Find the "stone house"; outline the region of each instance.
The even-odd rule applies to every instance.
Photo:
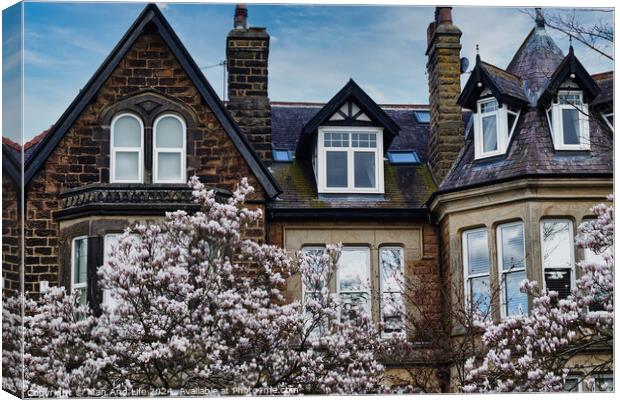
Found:
[[[429,105],[378,105],[352,79],[326,103],[274,102],[268,98],[269,36],[265,28],[247,27],[247,8],[238,5],[227,41],[228,102],[223,104],[156,5],[147,6],[54,126],[22,147],[3,139],[3,288],[38,293],[44,285],[63,285],[79,290],[95,309],[109,298],[97,288],[96,268],[104,262],[106,250],[124,228],[135,222],[161,218],[165,210],[193,208],[186,179],[195,174],[226,197],[243,176],[257,189],[249,204],[264,211],[264,221],[245,235],[292,250],[321,251],[328,242],[344,244],[339,276],[329,286],[348,303],[362,303],[387,335],[404,331],[402,314],[388,312],[383,299],[399,291],[385,277],[389,267],[402,270],[408,282],[424,282],[405,297],[420,299],[415,313],[424,313],[437,324],[448,324],[455,338],[463,332],[448,318],[450,306],[473,300],[495,319],[528,309],[528,299],[517,292],[514,283],[528,276],[565,295],[578,274],[574,262],[594,256],[575,249],[571,237],[591,206],[605,200],[613,187],[613,72],[590,76],[570,47],[566,56],[547,33],[541,16],[505,70],[478,59],[467,83],[461,92],[460,30],[453,24],[450,7],[438,7],[428,29],[427,69],[429,84]],[[436,377],[436,391],[451,391],[451,361],[408,360],[407,368],[431,369]],[[287,289],[290,299],[304,299],[299,277],[290,277]],[[24,200],[24,258],[20,257],[21,194]],[[431,332],[413,331],[414,339],[423,342]],[[24,267],[23,283],[19,274],[20,261]],[[23,154],[24,174],[19,173]]]

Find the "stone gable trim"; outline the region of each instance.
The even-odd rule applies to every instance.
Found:
[[[60,141],[89,104],[129,50],[144,31],[151,27],[155,29],[170,49],[196,88],[250,168],[270,199],[282,192],[275,179],[260,159],[245,136],[225,108],[204,76],[156,5],[151,3],[147,5],[140,15],[59,119],[54,125],[51,131],[42,142],[36,154],[25,164],[25,171],[24,184],[28,184],[33,177],[43,166]]]

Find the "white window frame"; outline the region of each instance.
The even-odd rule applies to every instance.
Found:
[[[351,246],[342,246],[342,253],[346,250],[357,250],[362,249],[368,252],[368,266],[367,275],[370,280],[372,280],[372,252],[370,246],[356,245]],[[354,291],[340,291],[340,271],[343,269],[339,266],[336,271],[336,292],[338,301],[341,302],[341,293],[359,293],[362,292],[358,290]],[[372,319],[372,291],[371,282],[368,282],[369,287],[367,289],[368,296],[367,307],[366,312],[368,313],[368,317]],[[342,322],[341,308],[343,307],[339,304],[338,311],[338,320]]]
[[[109,249],[108,248],[108,241],[112,238],[116,238],[120,237],[123,233],[108,233],[104,235],[103,245],[104,249],[103,260],[105,265],[109,257],[108,254]],[[110,294],[110,289],[103,289],[102,304],[106,304],[109,306],[114,307],[115,302],[112,298]],[[118,239],[117,242],[118,244]]]
[[[480,159],[505,154],[515,129],[517,125],[521,110],[516,111],[510,110],[505,103],[500,105],[500,101],[493,96],[477,100],[476,110],[474,117],[474,141],[475,159]],[[482,126],[482,122],[483,118],[495,114],[497,121],[496,131],[497,135],[497,149],[493,151],[483,152],[484,146]],[[498,109],[484,114],[481,110],[483,105],[492,102],[498,102]],[[513,126],[509,128],[508,121],[508,114],[515,115],[515,122]]]
[[[574,240],[573,221],[569,219],[563,218],[544,218],[540,220],[539,228],[540,230],[540,246],[542,273],[543,289],[546,293],[547,288],[546,285],[545,270],[547,269],[544,264],[543,244],[543,240],[544,232],[543,227],[545,222],[568,222],[569,230],[569,242],[571,246],[570,257],[571,289],[575,288],[576,284],[575,251]],[[552,269],[559,269],[557,268],[549,268]],[[568,267],[565,269],[569,269]]]
[[[523,221],[516,221],[514,222],[505,223],[497,225],[496,232],[497,264],[500,283],[501,294],[500,297],[500,315],[502,319],[508,316],[507,314],[506,283],[505,275],[511,273],[525,271],[527,276],[526,249],[525,236],[526,234],[525,229],[525,225]],[[523,238],[523,267],[521,268],[504,271],[503,266],[503,257],[502,234],[502,228],[507,227],[516,226],[518,225],[522,226]],[[529,313],[529,295],[528,298],[528,309],[526,314]]]
[[[388,246],[379,246],[379,262],[378,262],[380,286],[380,296],[379,300],[380,308],[380,321],[383,322],[384,312],[383,298],[384,290],[384,283],[382,277],[382,254],[383,250],[400,250],[400,264],[403,281],[403,286],[405,283],[405,256],[404,252],[405,250],[403,246],[388,245]],[[403,313],[402,317],[403,331],[385,332],[382,328],[381,335],[385,337],[392,337],[404,334],[404,327],[406,311],[405,309],[403,287],[400,292],[391,291],[386,293],[401,293],[403,303],[402,305]],[[370,301],[372,302],[372,292]],[[372,271],[372,264],[371,266],[370,265]]]
[[[607,379],[611,378],[612,381],[614,386],[614,391],[615,389],[615,382],[614,375],[609,373],[603,373],[599,374],[596,374],[592,376],[594,380],[592,389],[589,391],[593,392],[600,393],[605,393],[608,391],[597,391],[596,388],[596,380],[597,378],[602,379]]]
[[[552,135],[555,150],[590,150],[590,134],[588,110],[588,105],[583,102],[583,92],[579,90],[559,90],[551,106],[547,111],[547,118]],[[578,134],[580,139],[580,144],[564,144],[564,136],[562,112],[567,109],[577,110],[579,118],[579,130]],[[571,104],[560,104],[559,97],[562,95],[579,95],[581,105]]]
[[[384,193],[383,132],[383,128],[371,127],[319,127],[318,132],[318,193],[353,193],[376,194]],[[333,188],[327,187],[327,179],[326,156],[326,151],[339,151],[347,153],[347,187],[337,188]],[[354,152],[375,152],[375,188],[355,188]],[[351,147],[351,133],[372,133],[376,135],[376,148],[357,148]],[[349,146],[345,147],[324,147],[324,135],[328,133],[336,132],[349,133]]]
[[[82,240],[86,240],[86,260],[87,276],[88,274],[88,236],[84,235],[75,237],[71,241],[71,291],[79,289],[84,289],[85,293],[87,293],[88,276],[85,282],[81,283],[76,283],[76,268],[75,262],[76,242]],[[86,302],[88,301],[86,296]]]
[[[326,246],[315,245],[311,245],[309,246],[302,246],[301,250],[304,254],[308,251],[317,250],[322,250],[324,255],[326,251]],[[310,292],[310,291],[306,289],[304,282],[303,277],[301,278],[302,296],[302,305],[305,305],[306,291]],[[328,289],[329,289],[329,282],[326,281],[325,284]]]
[[[143,183],[144,155],[144,125],[142,119],[135,114],[126,112],[118,114],[114,117],[111,123],[110,128],[110,183]],[[127,116],[132,117],[138,121],[140,125],[140,147],[116,147],[114,143],[115,132],[115,125],[118,120],[119,119]],[[116,152],[129,152],[133,153],[138,152],[138,180],[121,180],[116,178]]]
[[[161,115],[156,118],[153,124],[153,183],[186,183],[186,170],[187,128],[184,119],[177,115],[172,113],[167,113]],[[182,129],[182,136],[183,144],[182,148],[157,148],[157,127],[160,120],[167,117],[172,117],[176,119],[181,123]],[[180,166],[181,169],[180,174],[180,180],[170,179],[167,180],[158,178],[158,159],[159,153],[163,153],[180,154],[181,159]]]
[[[609,120],[610,116],[613,121],[613,115],[614,115],[613,111],[611,112],[603,113],[602,116],[605,122],[612,131],[613,133],[614,131],[614,127],[612,123]]]
[[[492,264],[489,243],[489,236],[487,227],[480,228],[468,229],[462,232],[463,267],[464,281],[464,301],[468,310],[472,304],[470,279],[488,276],[489,278],[489,295],[491,298],[491,270]],[[485,232],[487,239],[487,254],[489,265],[488,273],[473,274],[469,274],[468,256],[469,252],[467,237],[470,234],[478,233],[479,232]],[[490,303],[488,312],[490,316],[492,311],[493,305]]]

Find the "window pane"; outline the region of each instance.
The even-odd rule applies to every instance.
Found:
[[[158,180],[175,181],[180,181],[182,177],[181,170],[181,153],[158,153]]]
[[[360,188],[375,188],[375,152],[354,152],[355,172],[355,187]]]
[[[309,276],[305,277],[310,282],[308,282],[311,287],[306,287],[306,282],[301,282],[304,286],[303,290],[307,293],[311,293],[313,291],[322,289],[326,285],[325,278],[325,271],[321,263],[320,256],[324,255],[325,249],[323,248],[314,247],[312,248],[305,248],[301,251],[307,255],[313,257],[313,261],[309,266]]]
[[[501,231],[502,261],[502,270],[507,271],[513,269],[523,268],[525,264],[523,224],[518,224],[516,225],[504,226],[500,227]]]
[[[508,130],[509,128],[508,134],[510,134],[513,128],[516,121],[516,114],[514,114],[510,112],[507,113],[508,125]]]
[[[543,221],[541,233],[542,238],[542,248],[543,268],[562,268],[571,267],[572,263],[573,245],[573,240],[570,234],[570,229],[569,225],[570,221]]]
[[[115,179],[118,180],[135,181],[139,180],[139,152],[116,152],[115,169]]]
[[[328,151],[326,154],[326,165],[327,183],[327,187],[347,187],[347,152],[335,151]]]
[[[575,109],[563,109],[562,112],[563,134],[564,144],[580,144],[579,135],[579,111]]]
[[[183,127],[180,121],[174,117],[164,117],[158,121],[156,128],[156,147],[165,148],[183,148]]]
[[[403,329],[403,325],[404,303],[402,294],[395,292],[383,292],[381,301],[382,313],[382,317],[384,325],[383,331],[387,333],[398,332]]]
[[[349,134],[342,132],[326,132],[324,135],[324,147],[349,147]]]
[[[370,253],[368,248],[343,248],[338,264],[339,291],[365,291],[369,290],[370,268]]]
[[[376,134],[372,133],[352,133],[351,140],[351,147],[376,148]]]
[[[391,292],[397,292],[402,291],[402,287],[404,283],[403,278],[402,249],[396,248],[381,248],[381,287],[382,291]]]
[[[508,315],[527,314],[528,304],[527,294],[520,291],[520,284],[526,277],[526,271],[520,271],[505,274],[505,280],[506,278],[505,286],[506,314]]]
[[[368,314],[370,313],[370,292],[348,292],[346,293],[341,293],[339,297],[340,303],[341,320],[344,321],[356,319],[360,312]]]
[[[486,102],[481,104],[481,112],[484,113],[496,111],[498,108],[498,104],[496,100],[494,100],[492,101]]]
[[[487,314],[490,309],[491,298],[490,297],[490,284],[489,275],[475,278],[470,278],[469,283],[470,284],[471,302],[472,308],[479,310],[482,314]]]
[[[113,247],[117,245],[121,235],[119,234],[108,234],[104,236],[104,263],[108,261],[110,253]],[[103,304],[107,305],[111,310],[115,309],[117,305],[117,301],[112,295],[110,289],[103,289]]]
[[[546,269],[544,272],[546,289],[549,291],[554,291],[558,293],[558,299],[565,299],[570,295],[571,291],[571,269]]]
[[[595,391],[600,392],[612,392],[614,389],[614,384],[613,377],[609,376],[610,377],[596,377],[595,380]]]
[[[497,115],[490,115],[492,116],[482,117],[483,133],[483,151],[488,152],[497,150]]]
[[[74,248],[73,257],[74,279],[74,283],[86,283],[87,279],[87,239],[78,239],[73,242]]]
[[[576,93],[561,93],[563,94],[559,94],[558,99],[560,104],[578,105],[582,103],[581,102],[580,94]]]
[[[487,232],[485,231],[478,231],[474,232],[467,232],[466,235],[467,255],[468,275],[471,275],[483,273],[488,273],[489,269],[489,252]]]
[[[579,390],[579,378],[573,377],[569,377],[565,379],[564,387],[564,391],[569,392],[578,392]]]
[[[127,116],[123,116],[114,121],[114,147],[141,147],[141,129],[140,124],[135,117]]]

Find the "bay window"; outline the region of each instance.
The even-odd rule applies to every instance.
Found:
[[[476,311],[485,317],[489,315],[491,304],[490,277],[490,263],[488,239],[488,233],[486,228],[464,231],[462,236],[463,244],[464,277],[466,302],[472,311]]]
[[[186,126],[183,119],[173,114],[166,114],[157,118],[154,124],[154,141],[153,159],[154,161],[153,182],[158,183],[181,183],[185,182],[186,146]]]
[[[370,260],[370,249],[367,247],[344,247],[339,258],[336,280],[336,284],[340,303],[340,316],[341,320],[349,320],[354,321],[357,317],[359,312],[365,313],[370,317],[371,302],[370,271],[371,267]]]
[[[564,299],[570,295],[575,272],[574,269],[574,254],[572,221],[564,219],[549,219],[541,221],[540,225],[541,233],[541,251],[544,281],[544,288],[549,291],[554,291],[558,293],[558,299]]]
[[[111,124],[111,138],[110,143],[111,147],[110,156],[111,182],[132,183],[141,183],[143,176],[143,143],[144,129],[142,121],[137,116],[127,113],[118,115],[114,118]]]
[[[383,323],[383,333],[389,335],[404,332],[404,303],[403,299],[404,281],[404,256],[402,247],[395,247],[388,246],[380,248],[380,259],[381,319]]]
[[[512,109],[505,104],[500,106],[499,102],[494,98],[486,98],[478,100],[476,112],[474,116],[474,136],[475,158],[478,159],[503,154],[506,152],[511,137],[517,122],[520,111]]]
[[[526,277],[524,226],[523,222],[516,222],[499,225],[497,229],[497,241],[498,263],[501,280],[502,291],[501,300],[502,305],[501,310],[501,316],[507,316],[522,314],[527,314],[528,310],[528,298],[527,294],[520,291],[520,284]]]
[[[77,237],[72,240],[71,253],[71,290],[73,291],[77,290],[79,293],[79,300],[80,304],[87,304],[87,245],[88,241],[87,237],[83,236],[81,237]]]
[[[320,193],[383,193],[383,164],[382,131],[376,128],[324,128],[319,128],[318,159],[318,185]]]
[[[571,90],[561,90],[552,104],[547,110],[547,116],[553,139],[555,149],[560,150],[586,150],[590,148],[589,139],[589,128],[588,105],[583,103],[583,95],[581,91]]]

